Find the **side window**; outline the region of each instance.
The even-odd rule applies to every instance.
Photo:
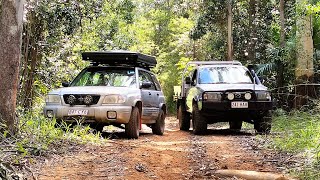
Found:
[[[161,87],[160,84],[155,75],[152,74],[151,76],[152,76],[154,83],[156,87],[156,90],[161,91]]]
[[[144,82],[151,82],[151,87],[148,89],[155,90],[156,90],[156,88],[153,80],[150,74],[144,71],[139,71],[139,79],[140,85],[141,87],[141,83]]]

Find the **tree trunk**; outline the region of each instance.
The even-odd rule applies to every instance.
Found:
[[[22,44],[24,56],[21,60],[21,71],[20,83],[19,100],[18,102],[23,109],[23,110],[28,111],[30,110],[33,104],[34,94],[34,87],[33,89],[35,79],[37,74],[36,72],[39,64],[39,60],[41,59],[41,53],[37,52],[42,49],[40,49],[39,42],[43,40],[44,37],[43,32],[43,24],[41,19],[33,11],[29,11],[27,18],[28,23],[25,23],[25,27],[23,35],[23,44]]]
[[[248,12],[249,18],[249,38],[250,38],[248,42],[249,42],[248,47],[248,59],[251,63],[255,62],[255,46],[257,38],[256,35],[256,30],[255,21],[254,23],[256,11],[255,9],[256,7],[256,0],[250,0],[249,3],[249,8]]]
[[[2,0],[1,8],[0,21],[0,62],[1,66],[0,77],[0,103],[0,123],[2,124],[6,124],[6,127],[0,131],[8,130],[12,134],[17,133],[17,120],[15,115],[16,105],[16,101],[18,85],[19,65],[20,61],[20,57],[22,29],[23,6],[24,0]]]
[[[32,48],[30,54],[31,61],[32,62],[28,63],[30,67],[30,70],[28,70],[28,77],[25,77],[24,86],[24,88],[22,89],[24,92],[23,107],[25,110],[29,110],[32,106],[33,98],[33,86],[35,77],[37,62],[38,61],[37,56],[38,52],[36,42],[33,42]]]
[[[285,47],[285,20],[284,7],[285,3],[284,5],[284,0],[280,0],[279,10],[280,14],[280,27],[281,25],[280,34],[280,45],[282,48]]]
[[[297,88],[296,86],[296,91],[295,108],[299,108],[306,103],[306,97],[309,95],[310,91],[314,87],[302,85],[302,86],[298,84],[312,83],[314,74],[313,67],[313,50],[312,27],[312,16],[305,13],[306,9],[305,8],[309,1],[307,0],[296,0],[297,12],[297,17],[296,24],[297,28],[296,32],[297,46],[296,45],[297,51],[297,60],[295,72]]]
[[[281,26],[280,33],[280,45],[282,51],[285,47],[285,23],[284,6],[284,0],[280,0],[279,8],[280,16],[280,28]],[[276,62],[276,64],[278,69],[277,74],[277,87],[279,88],[279,92],[280,91],[284,89],[280,88],[284,86],[284,65],[282,61],[280,60]]]
[[[232,14],[233,16],[232,11],[232,0],[228,0],[227,6],[228,12],[228,39],[227,44],[228,42],[228,60],[231,61],[233,60],[233,45],[232,28]]]

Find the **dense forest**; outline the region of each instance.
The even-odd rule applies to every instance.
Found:
[[[181,72],[187,62],[193,60],[228,60],[228,14],[232,13],[232,26],[231,30],[233,60],[237,60],[246,65],[251,64],[256,64],[258,73],[267,77],[267,82],[270,88],[277,88],[293,85],[298,77],[296,72],[299,68],[310,69],[303,72],[312,70],[312,76],[317,74],[320,25],[318,18],[319,7],[316,2],[300,1],[302,2],[288,1],[230,1],[231,5],[226,1],[138,1],[95,1],[89,0],[76,2],[66,1],[27,1],[25,5],[25,13],[23,21],[23,30],[17,106],[23,110],[29,110],[41,104],[43,97],[49,90],[60,86],[61,82],[70,81],[86,64],[80,60],[80,53],[84,51],[93,51],[116,50],[121,49],[141,52],[157,57],[158,65],[153,71],[157,74],[160,80],[168,102],[172,102],[173,86],[179,84]],[[304,58],[296,59],[299,55],[297,46],[300,37],[299,32],[311,35],[312,54],[306,57],[307,52],[302,52]],[[303,16],[311,19],[307,22],[312,24],[308,32],[303,31],[307,28],[298,21]],[[307,59],[311,67],[304,67],[301,59]],[[232,11],[228,13],[228,5],[232,6]],[[280,91],[290,91],[288,88]],[[169,109],[173,110],[172,104]]]
[[[272,92],[277,102],[277,108],[288,112],[294,109],[302,111],[319,108],[319,102],[320,54],[320,0],[230,0],[226,1],[212,0],[81,0],[74,1],[66,0],[34,0],[18,1],[0,0],[0,42],[7,42],[0,45],[0,59],[1,68],[0,77],[0,101],[5,102],[0,104],[0,124],[0,132],[4,134],[17,132],[19,119],[28,115],[40,113],[44,104],[45,96],[50,90],[60,87],[62,82],[69,82],[88,64],[81,59],[81,52],[88,51],[129,50],[149,54],[157,58],[158,64],[152,71],[157,75],[166,97],[168,108],[171,113],[176,112],[173,100],[173,86],[180,84],[182,72],[188,61],[236,60],[245,65],[254,64],[257,73]],[[8,39],[9,27],[18,27],[16,38]],[[319,152],[315,155],[319,157]]]

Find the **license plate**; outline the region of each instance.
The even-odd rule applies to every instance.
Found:
[[[248,102],[231,102],[231,108],[248,108]]]
[[[88,110],[82,110],[72,109],[68,111],[68,116],[81,115],[88,115]]]

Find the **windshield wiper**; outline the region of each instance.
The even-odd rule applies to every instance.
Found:
[[[229,84],[226,82],[215,82],[213,83],[209,83],[212,84]]]
[[[236,84],[254,84],[251,82],[235,82],[237,83],[233,83]]]

